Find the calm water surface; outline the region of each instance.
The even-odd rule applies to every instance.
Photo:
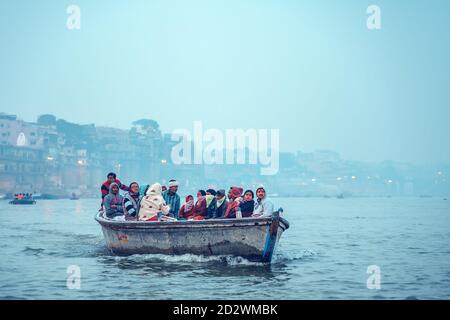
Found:
[[[106,250],[100,226],[92,219],[98,207],[98,200],[78,200],[40,201],[34,206],[11,206],[5,201],[0,201],[0,237],[1,249],[0,272],[0,299],[7,299],[258,299],[450,299],[450,202],[439,198],[366,198],[362,199],[280,198],[274,202],[285,209],[285,215],[292,227],[283,235],[273,265],[254,264],[240,258],[226,257],[210,258],[190,255],[178,256],[151,255],[115,256]],[[381,268],[381,290],[367,290],[367,267],[374,264]],[[78,265],[81,271],[81,290],[67,289],[67,268],[71,265]]]

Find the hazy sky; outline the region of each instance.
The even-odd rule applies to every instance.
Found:
[[[386,159],[416,162],[450,162],[450,61],[450,0],[359,1],[215,0],[107,1],[94,0],[50,1],[5,1],[0,2],[0,111],[17,114],[25,120],[35,120],[39,114],[50,113],[70,121],[128,128],[133,120],[151,117],[159,122],[163,131],[192,127],[194,120],[203,120],[205,128],[280,128],[282,150],[298,150],[333,149],[348,159],[376,161]],[[366,28],[367,6],[374,3],[381,7],[382,30],[371,31]],[[81,7],[81,30],[66,29],[67,7],[72,3]]]

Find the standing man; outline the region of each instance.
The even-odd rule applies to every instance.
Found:
[[[274,210],[274,206],[272,202],[268,199],[266,195],[266,191],[263,185],[259,185],[256,190],[257,201],[254,210],[252,217],[270,217],[272,214]]]
[[[169,181],[168,186],[168,190],[164,191],[162,195],[167,205],[169,205],[170,209],[169,213],[174,217],[178,219],[179,218],[180,202],[180,198],[178,194],[177,195],[178,187],[179,183],[175,180],[173,179]]]
[[[110,191],[110,187],[113,183],[117,184],[118,188],[123,190],[125,191],[129,191],[129,190],[128,186],[125,185],[120,182],[117,178],[115,173],[111,172],[107,174],[107,180],[103,183],[101,187],[102,201],[102,206],[103,204],[103,199],[108,195]]]

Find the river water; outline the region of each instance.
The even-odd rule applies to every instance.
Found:
[[[0,201],[0,237],[1,249],[0,272],[0,299],[309,299],[450,299],[450,202],[440,198],[351,198],[347,199],[321,198],[277,198],[275,204],[284,208],[285,215],[292,227],[284,233],[272,265],[252,263],[237,257],[219,257],[211,258],[191,255],[177,256],[152,255],[114,256],[106,249],[100,227],[93,218],[99,205],[97,200],[41,200],[34,206],[12,206],[6,201]],[[368,266],[379,266],[380,289],[367,289]],[[77,265],[81,276],[79,289],[69,289],[67,267]]]

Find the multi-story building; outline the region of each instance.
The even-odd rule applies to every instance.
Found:
[[[58,195],[66,195],[73,192],[77,193],[96,194],[100,185],[105,179],[107,172],[115,170],[124,182],[128,183],[132,180],[145,181],[155,181],[159,179],[159,168],[161,164],[161,134],[156,122],[149,120],[141,120],[133,125],[132,130],[124,130],[71,123],[50,115],[42,115],[36,123],[25,122],[12,115],[0,113],[0,193],[28,192],[48,193]]]
[[[343,160],[336,152],[324,150],[309,153],[299,152],[295,153],[281,152],[279,156],[280,163],[279,172],[272,176],[260,176],[260,164],[180,164],[172,162],[172,149],[179,142],[171,140],[170,134],[162,135],[157,122],[153,120],[143,119],[134,122],[130,130],[74,124],[47,114],[40,116],[36,123],[19,120],[17,116],[0,113],[0,193],[28,192],[61,195],[76,193],[99,195],[99,187],[105,179],[108,172],[115,171],[123,183],[135,181],[144,184],[158,181],[165,185],[172,178],[179,180],[181,193],[194,193],[198,189],[205,189],[211,185],[217,188],[227,188],[233,185],[238,185],[254,189],[258,183],[264,183],[271,194],[294,196],[308,196],[348,194],[363,196],[450,194],[450,182],[448,178],[449,166],[441,166],[427,168],[390,161],[371,163]],[[195,150],[191,141],[191,152]]]

